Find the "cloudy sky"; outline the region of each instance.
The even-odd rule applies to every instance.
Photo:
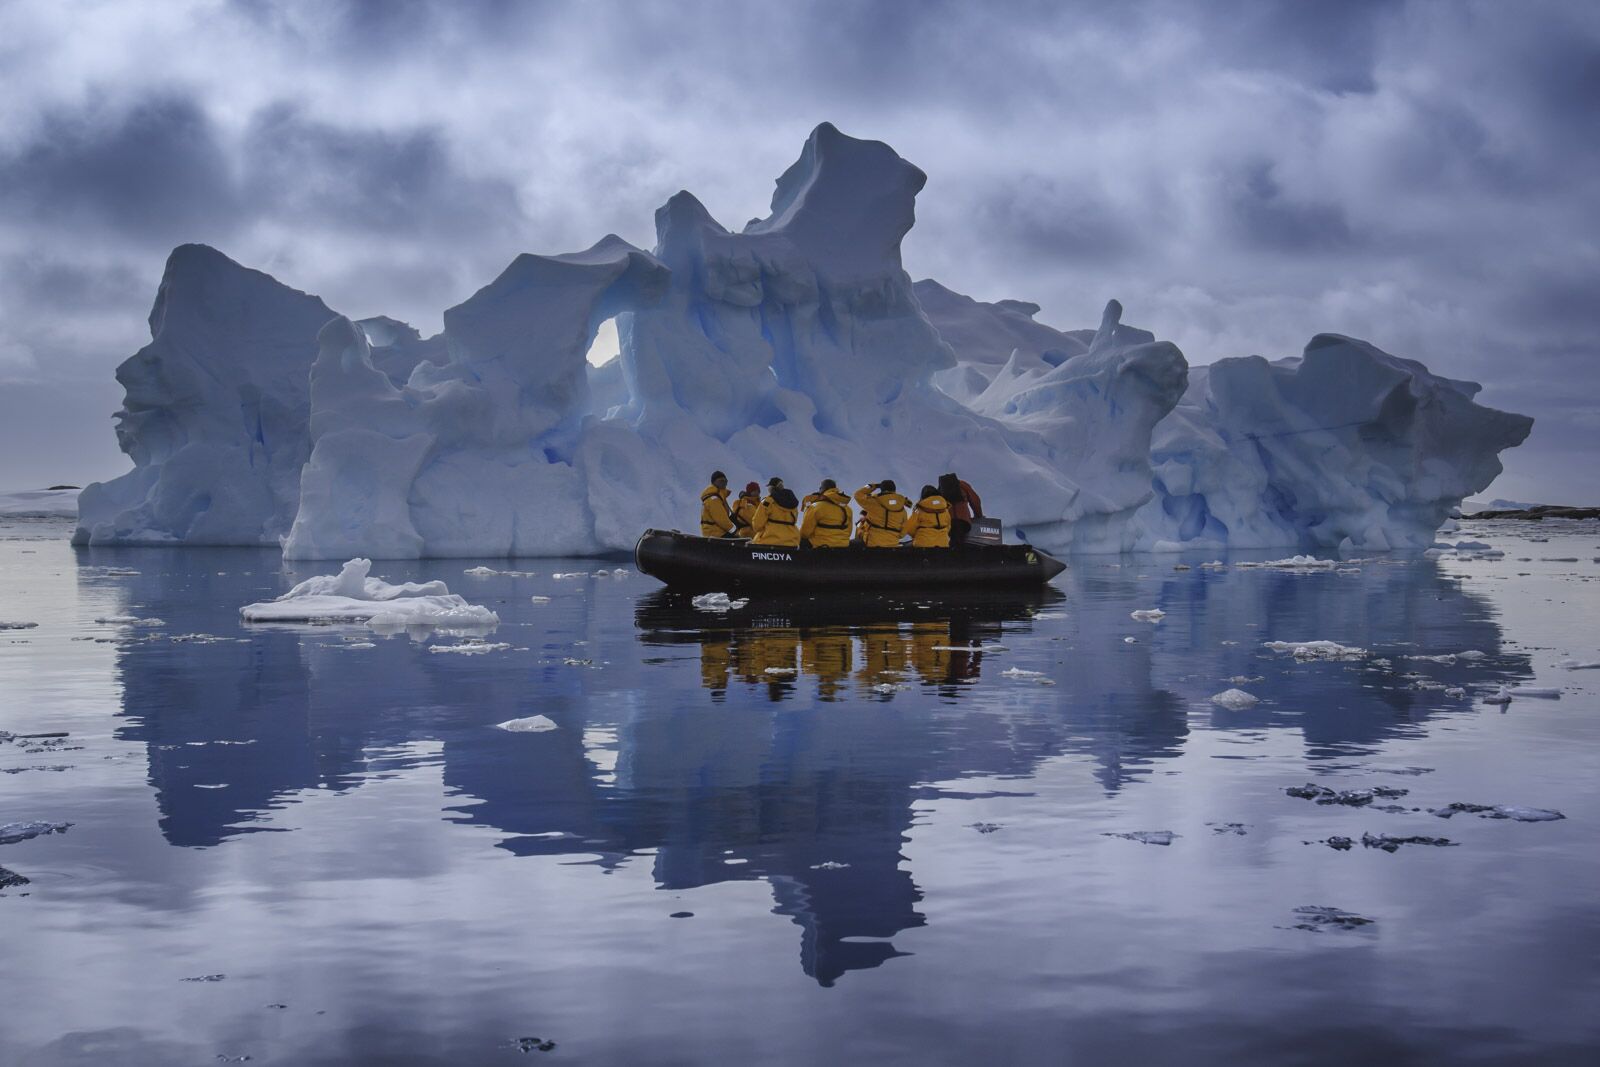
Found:
[[[356,317],[385,313],[436,331],[442,310],[484,285],[519,251],[572,251],[611,231],[649,248],[654,207],[686,187],[729,227],[765,213],[773,182],[820,120],[890,144],[930,175],[905,252],[907,269],[983,299],[1022,298],[1042,304],[1041,319],[1067,329],[1093,325],[1106,298],[1122,299],[1129,320],[1179,343],[1193,364],[1241,354],[1295,355],[1314,332],[1345,332],[1485,386],[1484,402],[1536,416],[1538,425],[1489,496],[1600,503],[1600,2],[1093,3],[781,2],[188,2],[0,2],[0,488],[100,479],[125,470],[108,418],[121,399],[111,371],[149,338],[145,321],[167,251],[179,242],[204,241]]]

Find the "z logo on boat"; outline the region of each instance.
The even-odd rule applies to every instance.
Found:
[[[775,561],[792,561],[792,557],[789,553],[781,552],[752,552],[751,558],[756,560]]]

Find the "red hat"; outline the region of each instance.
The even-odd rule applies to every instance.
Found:
[[[759,494],[760,488],[757,482],[753,481],[747,483],[744,489],[744,494]]]

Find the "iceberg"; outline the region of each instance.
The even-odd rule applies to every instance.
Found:
[[[1322,334],[1295,360],[1234,359],[1192,371],[1178,348],[1122,321],[1122,305],[1110,301],[1096,330],[1061,331],[1037,321],[1038,305],[1013,299],[986,304],[905,272],[900,255],[926,175],[884,143],[850,137],[824,122],[776,183],[768,216],[729,230],[687,191],[675,194],[655,213],[656,243],[648,252],[610,234],[583,252],[518,256],[495,280],[444,314],[444,331],[431,338],[386,315],[355,320],[204,245],[183,245],[170,256],[151,316],[151,341],[117,370],[126,393],[116,432],[135,469],[80,494],[77,544],[272,544],[292,560],[596,555],[630,551],[643,529],[692,526],[707,473],[724,468],[736,483],[778,475],[802,489],[830,476],[847,488],[892,476],[909,488],[954,469],[975,484],[1009,536],[1054,552],[1201,547],[1380,548],[1429,543],[1451,508],[1498,474],[1497,452],[1525,437],[1530,421],[1475,405],[1476,385],[1444,379],[1359,341]],[[620,355],[597,368],[585,356],[608,319],[616,323]]]

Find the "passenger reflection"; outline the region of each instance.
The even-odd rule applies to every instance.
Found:
[[[878,623],[867,626],[862,632],[862,665],[857,675],[862,688],[871,689],[883,685],[897,685],[906,678],[909,658],[909,648],[896,623]]]
[[[836,701],[845,688],[843,684],[850,676],[854,658],[853,640],[848,631],[842,628],[807,631],[801,642],[801,667],[804,674],[816,678],[819,700]]]

